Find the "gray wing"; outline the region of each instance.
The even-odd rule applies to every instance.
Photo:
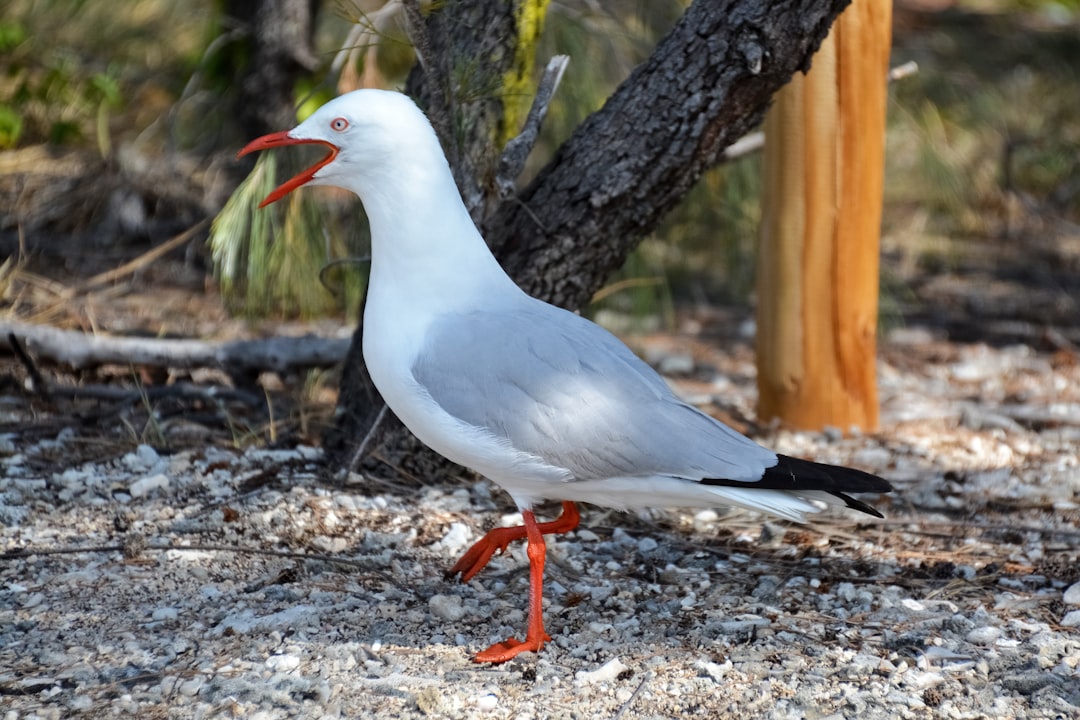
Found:
[[[507,440],[514,447],[570,471],[577,480],[659,475],[698,479],[707,477],[744,481],[757,481],[766,467],[776,464],[776,455],[676,398],[661,377],[609,332],[576,315],[531,298],[508,309],[491,309],[444,316],[429,329],[427,342],[412,370],[415,378],[449,414]]]

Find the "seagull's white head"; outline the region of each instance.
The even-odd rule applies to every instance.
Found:
[[[293,190],[306,184],[339,186],[360,193],[364,178],[375,181],[387,172],[386,161],[404,153],[414,153],[427,142],[439,146],[429,122],[413,101],[401,93],[370,89],[351,92],[329,101],[292,130],[265,135],[249,143],[238,153],[239,157],[255,151],[295,144],[321,144],[330,150],[324,158],[278,187],[263,200],[259,207],[263,207],[282,198]]]

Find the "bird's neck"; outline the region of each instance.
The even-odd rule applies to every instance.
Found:
[[[412,302],[422,301],[422,297],[431,297],[433,303],[444,304],[449,299],[459,298],[463,301],[477,295],[517,291],[516,286],[500,267],[473,222],[460,197],[448,166],[440,153],[426,162],[416,162],[358,190],[368,216],[372,241],[371,273],[369,302],[379,296],[384,298],[410,296]]]

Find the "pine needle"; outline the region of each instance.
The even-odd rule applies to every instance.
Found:
[[[279,159],[270,153],[260,156],[250,175],[242,182],[214,221],[209,240],[215,275],[227,304],[233,311],[254,317],[278,316],[312,318],[354,309],[363,288],[362,273],[348,273],[337,287],[330,288],[320,283],[320,273],[326,265],[350,254],[339,223],[330,211],[309,191],[293,193],[281,201],[261,209],[257,206],[277,185]]]

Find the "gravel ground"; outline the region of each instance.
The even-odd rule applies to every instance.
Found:
[[[0,435],[0,718],[241,717],[655,718],[672,717],[864,718],[1080,717],[1080,366],[1074,352],[1043,354],[1021,347],[955,346],[908,330],[893,334],[881,353],[882,433],[873,436],[757,430],[758,439],[784,452],[857,465],[895,480],[897,492],[876,502],[889,518],[882,523],[836,511],[809,526],[770,522],[753,515],[658,510],[629,515],[587,506],[580,530],[549,542],[545,614],[552,643],[502,666],[475,666],[471,654],[525,628],[525,548],[515,546],[466,586],[443,579],[442,573],[486,528],[521,522],[499,489],[472,477],[456,487],[410,488],[391,478],[352,476],[344,486],[328,482],[316,447],[241,450],[210,446],[168,454],[143,444],[111,457],[83,460],[86,430],[74,427],[29,444]],[[683,372],[678,389],[727,419],[750,416],[754,401],[750,350],[741,345],[721,355],[684,337],[653,341],[645,355],[662,367]]]

